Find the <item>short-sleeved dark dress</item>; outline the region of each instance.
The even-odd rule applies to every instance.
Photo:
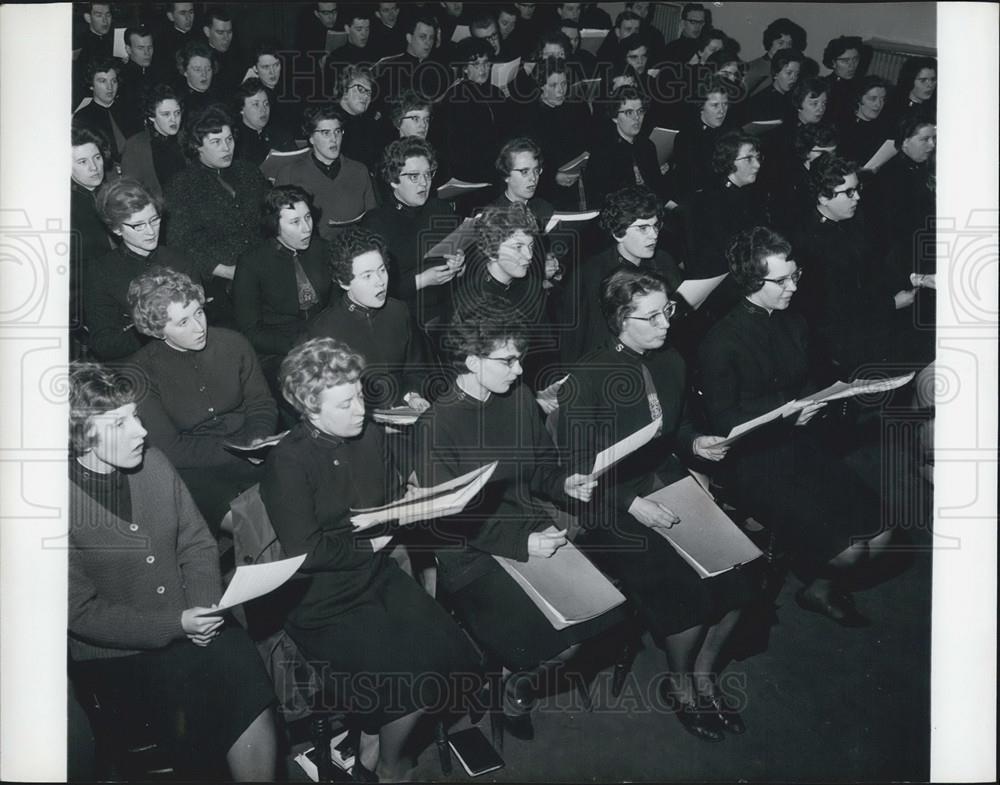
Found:
[[[603,631],[621,619],[613,610],[596,619],[556,630],[519,586],[493,558],[493,554],[518,561],[528,561],[528,536],[552,527],[554,521],[538,503],[537,496],[564,504],[567,498],[562,487],[569,472],[558,464],[558,455],[546,431],[540,409],[523,381],[505,395],[490,395],[486,401],[479,401],[454,386],[419,419],[416,473],[421,485],[434,485],[460,476],[496,459],[500,463],[479,498],[458,514],[436,522],[438,580],[473,636],[507,667],[515,671],[531,670],[571,646]]]
[[[285,629],[310,661],[325,663],[324,703],[360,715],[365,731],[376,734],[381,726],[421,708],[460,708],[464,691],[475,688],[479,672],[476,655],[466,637],[441,606],[400,569],[388,555],[389,548],[374,552],[368,536],[354,534],[349,510],[381,505],[401,495],[400,483],[390,479],[382,430],[369,424],[361,435],[347,440],[328,435],[304,421],[293,428],[268,457],[260,492],[272,524],[287,555],[309,554],[300,571],[309,577],[300,599],[286,620]]]
[[[742,505],[763,523],[774,528],[792,550],[823,565],[850,545],[853,538],[876,535],[880,529],[880,503],[876,494],[848,467],[811,438],[809,426],[796,427],[792,416],[758,430],[735,443],[722,464]],[[709,332],[699,351],[700,382],[706,414],[715,432],[728,433],[734,426],[807,394],[809,362],[807,329],[802,316],[784,311],[768,311],[744,299]]]
[[[572,370],[559,395],[558,443],[572,472],[591,472],[596,453],[663,416],[662,434],[611,468],[601,481],[590,504],[579,506],[580,520],[585,529],[578,542],[601,568],[618,579],[657,641],[694,626],[715,623],[723,614],[752,602],[759,589],[758,560],[715,577],[703,580],[662,536],[637,521],[627,510],[634,500],[683,478],[687,474],[674,452],[688,454],[696,433],[685,412],[686,377],[684,360],[674,349],[665,347],[640,354],[611,338],[606,346],[586,354]]]

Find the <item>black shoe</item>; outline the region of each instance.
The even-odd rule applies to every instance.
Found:
[[[512,715],[502,714],[505,730],[517,739],[525,741],[530,741],[534,739],[534,729],[530,714]]]
[[[871,621],[857,610],[850,595],[834,592],[825,600],[806,593],[801,588],[795,595],[796,603],[804,609],[827,617],[846,628],[862,628],[870,626]]]
[[[704,697],[704,710],[714,715],[726,731],[735,735],[743,734],[746,728],[741,715],[731,703],[721,696]]]
[[[719,742],[724,739],[723,724],[717,715],[710,709],[703,709],[693,704],[680,703],[677,712],[678,720],[687,731],[701,740],[712,742]]]

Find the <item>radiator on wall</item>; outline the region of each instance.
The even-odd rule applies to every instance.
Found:
[[[864,43],[871,49],[872,55],[871,61],[866,74],[876,75],[895,83],[904,62],[909,58],[918,56],[937,57],[936,48],[919,45],[910,44],[877,38],[869,38]]]

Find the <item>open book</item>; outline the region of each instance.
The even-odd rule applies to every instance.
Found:
[[[809,402],[793,400],[759,416],[733,427],[725,439],[714,446],[729,446],[745,435],[781,418],[786,417],[798,411]]]
[[[342,30],[327,30],[325,41],[325,51],[329,53],[345,45],[348,41],[348,34]]]
[[[590,157],[590,153],[585,151],[566,163],[559,167],[558,172],[563,174],[574,175],[582,173],[586,163]]]
[[[570,94],[575,98],[591,103],[596,99],[602,83],[601,78],[594,78],[590,79],[583,79],[573,83],[570,89]]]
[[[548,558],[530,556],[526,563],[495,555],[494,559],[514,579],[546,617],[555,629],[561,629],[596,617],[622,604],[626,598],[618,590],[571,542],[567,542]]]
[[[694,309],[699,308],[713,291],[718,287],[729,273],[724,273],[720,275],[705,279],[689,279],[682,282],[675,291]]]
[[[658,434],[662,425],[662,417],[657,417],[648,425],[642,428],[598,453],[590,476],[596,478],[602,475],[616,463],[647,444]]]
[[[759,558],[763,554],[753,543],[720,508],[694,477],[689,476],[645,497],[646,500],[660,503],[679,516],[680,522],[668,529],[656,527],[655,531],[668,540],[681,557],[704,578],[712,577]]]
[[[749,122],[744,125],[742,129],[745,132],[756,136],[760,136],[769,131],[781,126],[783,121],[779,118],[774,120],[758,120]]]
[[[455,26],[453,33],[450,39],[452,43],[457,43],[471,36],[471,30],[469,25],[464,25],[460,24]]]
[[[455,254],[468,248],[475,242],[477,233],[474,223],[474,218],[469,217],[464,219],[462,223],[443,239],[432,246],[424,255],[425,259],[441,257]]]
[[[521,58],[519,57],[511,61],[503,63],[494,63],[491,68],[491,84],[499,88],[506,88],[515,77],[521,64]]]
[[[672,159],[674,145],[678,130],[670,129],[660,127],[656,127],[652,129],[649,137],[656,149],[657,153],[658,162],[661,166]]]
[[[894,139],[887,139],[873,155],[863,167],[863,169],[875,172],[898,153]]]
[[[230,442],[224,442],[224,446],[226,450],[240,457],[261,459],[265,458],[270,449],[281,441],[288,432],[288,429],[280,433],[262,440],[254,444],[243,445]]]
[[[916,374],[912,372],[903,375],[886,379],[858,379],[850,383],[839,381],[796,402],[804,406],[810,403],[821,403],[860,395],[886,392],[903,386],[911,381]]]
[[[408,406],[397,406],[386,409],[375,409],[373,412],[373,418],[375,422],[384,424],[395,425],[413,425],[422,413]]]
[[[354,511],[351,520],[356,531],[361,531],[381,523],[392,521],[402,525],[456,514],[465,508],[487,483],[499,463],[495,461],[432,488],[419,488],[409,494],[409,498],[401,499],[387,505]]]
[[[437,189],[438,198],[445,200],[453,199],[460,195],[473,191],[489,187],[490,183],[481,182],[477,183],[469,182],[455,178],[451,178]]]
[[[589,28],[580,29],[580,47],[584,50],[596,55],[598,50],[610,31],[608,30]]]
[[[274,591],[288,581],[302,565],[308,554],[301,555],[268,563],[238,566],[230,582],[217,607],[198,615],[204,616],[213,616]]]
[[[546,224],[544,229],[544,233],[550,233],[559,223],[566,222],[575,222],[588,221],[595,218],[599,215],[599,211],[585,211],[583,212],[554,212]]]

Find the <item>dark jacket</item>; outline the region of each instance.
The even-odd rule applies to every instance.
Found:
[[[243,254],[238,263],[233,285],[234,310],[238,328],[248,338],[255,349],[262,355],[286,355],[306,330],[306,321],[320,312],[329,302],[332,285],[324,243],[315,236],[308,249],[297,254],[298,261],[317,295],[317,303],[308,309],[301,308],[292,252],[273,239],[265,240],[256,248]]]
[[[639,184],[636,175],[637,170],[642,182],[662,199],[667,199],[667,186],[660,169],[654,144],[648,137],[639,136],[630,143],[619,134],[614,124],[607,119],[599,121],[605,125],[595,136],[590,147],[591,155],[584,176],[584,182],[588,209],[601,209],[606,195],[626,187]]]
[[[124,175],[138,180],[152,194],[162,198],[164,186],[170,182],[177,173],[186,167],[187,161],[179,145],[177,137],[162,138],[157,134],[153,137],[156,132],[147,128],[130,137],[126,142],[122,157],[122,171]]]
[[[496,179],[495,159],[501,143],[509,133],[512,119],[510,103],[496,87],[490,84],[478,85],[464,79],[448,89],[435,111],[435,115],[432,132],[443,147],[448,150],[453,176],[469,182],[492,182]]]

